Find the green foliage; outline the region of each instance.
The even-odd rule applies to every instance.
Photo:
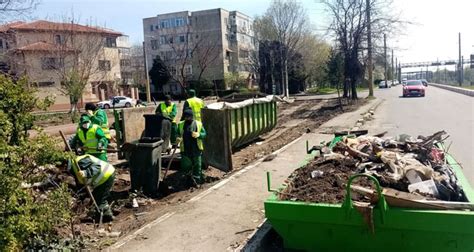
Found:
[[[53,229],[62,224],[70,217],[70,210],[71,197],[65,186],[61,186],[44,194],[40,194],[38,190],[33,190],[23,185],[40,179],[45,176],[45,165],[57,164],[65,160],[65,153],[58,147],[58,143],[50,137],[42,134],[33,139],[29,139],[26,130],[30,128],[33,123],[33,117],[30,113],[35,109],[48,105],[49,100],[39,101],[35,96],[35,91],[27,87],[27,82],[23,79],[16,82],[7,77],[0,75],[0,205],[0,248],[4,250],[19,250],[31,247],[38,239],[49,243],[59,239]],[[43,169],[38,168],[43,165]]]
[[[344,61],[343,57],[339,51],[338,53],[335,49],[331,50],[331,51],[329,60],[327,64],[327,80],[333,88],[339,89],[344,81]]]
[[[158,56],[153,60],[153,64],[152,67],[149,72],[149,74],[152,84],[156,87],[160,87],[166,84],[171,78],[170,74],[163,60]]]
[[[337,89],[329,87],[317,87],[313,88],[309,88],[307,91],[307,93],[313,94],[320,95],[332,94],[337,92]]]
[[[243,88],[247,88],[248,84],[246,78],[245,78],[238,73],[234,72],[232,73],[226,73],[224,77],[224,80],[226,87],[230,87],[230,89],[237,90]]]

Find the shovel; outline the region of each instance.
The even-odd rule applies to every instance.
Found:
[[[166,177],[173,160],[175,158],[175,154],[179,144],[175,144],[177,145],[173,148],[173,151],[171,157],[164,174],[160,180],[160,182],[164,180]]]

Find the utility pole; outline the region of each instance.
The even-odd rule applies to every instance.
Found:
[[[460,74],[461,72],[460,76],[461,84],[462,85],[464,81],[464,56],[461,57]]]
[[[150,81],[148,69],[147,57],[145,43],[144,41],[142,45],[143,46],[144,60],[145,65],[146,83],[146,93],[147,103],[151,103],[151,96],[150,85]]]
[[[462,84],[462,60],[461,43],[461,34],[459,31],[459,56],[458,73],[458,81],[460,87]]]
[[[394,68],[395,66],[395,72],[394,79],[398,80],[398,58],[395,58],[395,63]]]
[[[373,72],[372,51],[372,44],[371,23],[370,4],[370,0],[366,0],[366,4],[367,24],[367,32],[368,36],[367,40],[368,52],[368,63],[367,61],[368,69],[368,79],[369,97],[371,97],[374,95],[373,86]]]
[[[395,76],[394,78],[395,74],[394,76],[395,72],[394,63],[394,51],[392,48],[391,61],[391,77],[392,85],[394,85],[395,81],[394,82]]]
[[[388,79],[387,72],[387,51],[386,38],[386,34],[384,34],[384,64],[385,62],[384,67],[384,75],[385,85],[386,89],[388,86],[388,82],[387,84]]]

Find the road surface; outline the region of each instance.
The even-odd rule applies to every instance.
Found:
[[[435,87],[428,87],[426,91],[426,97],[419,98],[415,97],[405,98],[401,97],[402,91],[401,85],[386,89],[377,89],[374,95],[385,100],[377,110],[375,120],[368,124],[370,133],[381,132],[387,130],[389,135],[395,135],[405,133],[415,137],[419,135],[429,135],[440,130],[445,130],[450,136],[447,141],[448,145],[451,141],[452,144],[449,150],[457,160],[463,167],[466,175],[471,185],[474,186],[474,98]]]

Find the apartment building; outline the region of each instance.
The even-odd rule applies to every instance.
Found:
[[[190,82],[207,79],[220,89],[228,89],[233,88],[225,85],[224,80],[227,73],[237,73],[248,80],[248,85],[253,85],[254,75],[251,70],[251,55],[255,50],[251,17],[237,11],[228,11],[220,8],[193,12],[187,11],[163,14],[143,19],[145,50],[147,57],[147,67],[150,71],[154,59],[158,56],[165,62],[172,77],[172,81],[154,92],[177,94],[182,92],[180,83],[186,85]]]
[[[26,76],[31,86],[38,87],[38,96],[43,97],[52,94],[55,98],[53,109],[65,109],[69,107],[69,97],[63,93],[64,82],[73,71],[80,78],[88,79],[81,103],[102,100],[119,93],[126,95],[137,94],[129,89],[123,89],[122,80],[118,40],[123,34],[119,32],[99,27],[94,27],[71,23],[61,23],[40,20],[32,22],[14,22],[0,26],[0,71],[16,76]]]

